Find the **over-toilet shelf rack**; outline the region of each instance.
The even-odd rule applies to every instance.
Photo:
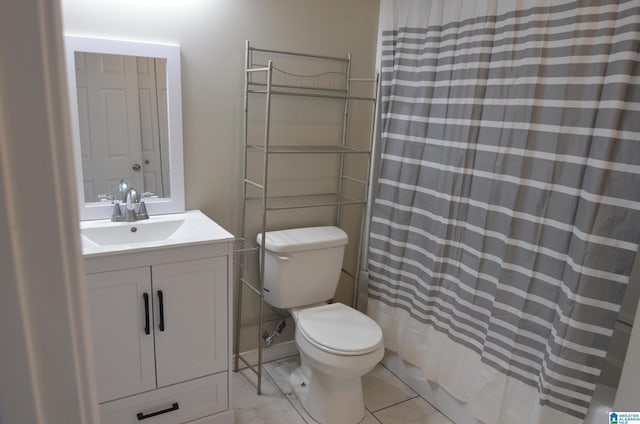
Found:
[[[376,113],[378,78],[351,78],[351,55],[338,57],[256,48],[247,41],[245,48],[242,182],[241,187],[241,213],[240,236],[242,241],[237,250],[239,258],[236,275],[237,282],[236,317],[234,344],[234,370],[238,371],[240,361],[257,374],[257,393],[261,394],[263,355],[262,335],[264,330],[264,267],[265,251],[254,244],[255,236],[247,231],[247,213],[250,202],[261,210],[259,230],[263,241],[269,226],[268,218],[269,212],[287,210],[324,207],[336,207],[335,225],[341,226],[343,219],[343,206],[360,205],[359,230],[361,235],[364,230],[366,207],[369,185],[374,118]],[[272,97],[300,97],[301,108],[305,99],[322,99],[335,100],[342,114],[341,135],[335,143],[326,145],[272,144],[271,126],[272,120]],[[272,196],[269,187],[270,157],[274,155],[300,155],[306,154],[338,155],[339,161],[336,192]],[[257,364],[253,365],[239,353],[241,327],[243,288],[259,297],[258,342]],[[370,125],[367,146],[363,148],[352,147],[350,143],[349,116],[352,102],[370,102]],[[264,97],[264,134],[262,144],[249,144],[249,103],[252,97]],[[346,155],[363,155],[366,159],[366,178],[356,178],[347,174]],[[286,64],[296,60],[312,61],[319,72],[308,75],[295,74],[281,69],[281,62]],[[252,151],[262,154],[262,180],[258,181],[248,175],[248,153]],[[354,281],[352,307],[356,304],[362,243],[360,235],[355,255],[354,272],[341,270]],[[259,251],[259,271],[252,282],[248,255]],[[370,84],[369,90],[359,89],[359,93],[370,91],[372,96],[351,95],[353,83]],[[360,196],[354,196],[345,188],[345,184],[354,184],[360,187]],[[339,87],[318,82],[323,78],[331,81],[339,78]],[[254,54],[267,63],[254,63]],[[275,82],[273,77],[277,72],[283,81]],[[286,82],[287,78],[294,79],[296,83]],[[335,71],[337,65],[342,71]]]

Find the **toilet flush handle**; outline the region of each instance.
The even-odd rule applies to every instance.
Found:
[[[277,256],[277,259],[281,261],[287,261],[291,258],[288,256]]]

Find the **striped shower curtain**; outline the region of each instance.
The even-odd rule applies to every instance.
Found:
[[[371,220],[368,265],[370,273],[368,313],[382,325],[386,346],[466,405],[467,410],[485,423],[578,423],[585,417],[603,363],[640,237],[640,0],[600,1],[522,0],[382,0],[384,28],[381,47],[382,103],[382,160]]]

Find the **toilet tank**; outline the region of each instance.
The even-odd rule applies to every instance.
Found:
[[[266,243],[262,244],[262,234],[257,235],[257,244],[266,249],[265,256],[264,297],[266,302],[277,308],[286,309],[326,301],[334,297],[341,271],[345,246],[349,240],[347,234],[339,228],[331,226],[321,226],[265,232]]]

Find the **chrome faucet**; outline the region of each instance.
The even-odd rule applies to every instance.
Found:
[[[129,190],[129,185],[128,181],[123,179],[124,180],[120,180],[118,187],[118,189],[120,193],[120,198],[121,202],[126,202],[127,200],[127,193]]]
[[[121,194],[122,201],[125,205],[124,216],[122,213],[120,202],[119,200],[113,200],[114,205],[111,220],[112,222],[132,222],[149,218],[144,201],[140,200],[146,197],[149,197],[153,193],[144,193],[141,197],[135,188],[129,186],[128,182],[125,180],[121,180],[118,187]]]
[[[127,222],[136,221],[137,217],[135,209],[136,205],[140,203],[140,199],[138,193],[134,188],[130,188],[126,194],[126,205],[125,216]]]

